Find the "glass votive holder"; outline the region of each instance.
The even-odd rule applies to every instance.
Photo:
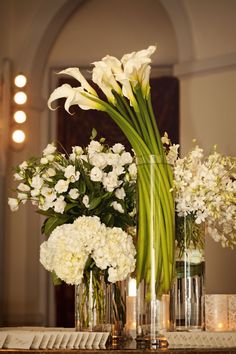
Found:
[[[228,331],[228,295],[222,294],[208,294],[206,295],[205,296],[205,327],[206,331]]]
[[[236,331],[236,294],[230,294],[232,295],[228,295],[228,308],[229,326],[229,330],[232,331]]]

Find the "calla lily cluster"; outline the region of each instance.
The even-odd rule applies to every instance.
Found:
[[[102,99],[77,68],[69,68],[60,72],[59,74],[69,75],[78,80],[79,86],[75,87],[65,84],[55,89],[48,101],[49,108],[53,110],[52,103],[59,98],[65,98],[65,109],[69,112],[71,105],[77,105],[82,109],[89,109],[105,111],[122,130],[132,146],[137,157],[145,158],[153,155],[158,156],[152,161],[161,161],[163,164],[155,163],[156,179],[156,187],[160,185],[160,190],[156,194],[154,200],[150,199],[149,190],[150,169],[144,166],[139,172],[138,177],[139,211],[139,228],[137,246],[137,261],[136,274],[138,283],[150,279],[150,271],[146,264],[150,264],[151,250],[154,247],[156,269],[154,271],[159,294],[170,290],[173,275],[174,253],[174,205],[171,191],[172,185],[172,173],[166,166],[166,158],[152,107],[150,89],[151,56],[156,50],[156,46],[149,46],[147,49],[126,54],[120,60],[115,57],[107,55],[99,61],[93,62],[92,80],[104,93],[107,100]],[[149,227],[151,222],[154,231],[156,227],[162,230],[154,235],[154,245],[150,245],[151,233]],[[151,203],[159,208],[158,217],[153,218],[150,212]]]

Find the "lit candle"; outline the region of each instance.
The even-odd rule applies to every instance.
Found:
[[[228,299],[227,295],[218,294],[214,294],[208,295],[210,294],[206,295],[205,296],[205,304],[206,330],[209,331],[228,331]]]
[[[135,331],[136,329],[136,280],[132,278],[131,277],[128,281],[128,294],[126,298],[126,330],[129,331]]]

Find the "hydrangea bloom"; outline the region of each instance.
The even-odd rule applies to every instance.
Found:
[[[47,270],[55,273],[57,277],[69,284],[73,284],[77,285],[81,283],[89,256],[94,260],[96,267],[104,271],[108,271],[108,281],[113,283],[125,279],[129,273],[133,272],[135,267],[135,256],[136,252],[131,236],[129,235],[120,228],[115,227],[113,228],[107,227],[101,223],[99,218],[95,216],[80,216],[71,224],[66,224],[59,226],[52,232],[47,241],[43,242],[40,248],[40,261]]]

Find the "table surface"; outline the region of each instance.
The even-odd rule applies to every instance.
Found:
[[[87,350],[69,349],[50,349],[46,350],[44,349],[38,350],[28,349],[30,350],[14,349],[0,349],[0,354],[21,354],[25,353],[36,354],[55,354],[53,353],[60,354],[77,354],[75,353],[82,354],[142,354],[146,352],[150,352],[170,354],[188,354],[192,353],[197,354],[236,354],[236,348],[219,348],[215,349],[211,348],[207,349],[208,348],[200,349],[195,348],[193,349],[190,348],[186,349],[182,348],[182,349],[127,349],[109,349],[109,348],[105,350],[101,349],[97,350],[93,350],[85,349]]]

